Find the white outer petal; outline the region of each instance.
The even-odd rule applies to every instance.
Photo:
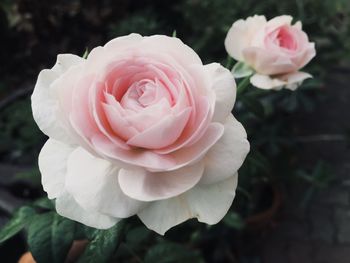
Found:
[[[287,74],[276,77],[273,78],[267,75],[256,74],[251,77],[250,80],[251,84],[258,88],[265,89],[272,89],[279,90],[284,87],[287,89],[294,90],[305,80],[305,79],[313,77],[309,74],[304,72],[295,72]]]
[[[92,155],[81,147],[75,149],[69,157],[67,165],[67,173],[65,185],[66,189],[85,210],[94,212],[98,212],[115,217],[125,218],[136,214],[142,207],[144,203],[133,199],[125,195],[121,190],[118,181],[118,176],[119,168],[107,161],[96,157]]]
[[[152,203],[138,214],[139,217],[144,224],[150,229],[162,235],[169,229],[191,218],[196,218],[201,222],[209,224],[216,224],[223,218],[229,209],[235,196],[235,192],[237,185],[237,181],[238,175],[236,174],[229,178],[218,183],[210,185],[198,185],[189,191],[176,197],[160,201],[156,201]]]
[[[204,159],[205,163],[205,170],[200,183],[205,184],[210,184],[224,180],[230,177],[237,172],[243,163],[249,151],[250,147],[249,143],[247,139],[247,135],[245,130],[241,123],[239,122],[230,114],[226,121],[224,134],[214,146],[209,150]]]
[[[64,217],[68,218],[75,221],[82,223],[90,227],[101,229],[107,229],[111,227],[121,220],[118,218],[112,217],[93,211],[88,211],[81,207],[68,192],[64,192],[61,196],[56,199],[56,207],[57,213]]]
[[[225,39],[225,46],[226,50],[230,56],[239,61],[244,61],[242,50],[246,48],[251,46],[251,42],[255,36],[258,31],[265,26],[266,22],[265,16],[258,16],[256,15],[252,17],[249,17],[245,20],[239,20],[233,23],[233,24],[229,30]]]
[[[70,68],[81,63],[85,60],[72,54],[62,54],[57,56],[57,61],[52,69],[45,69],[40,72],[31,98],[33,115],[34,119],[41,130],[44,133],[50,137],[67,143],[74,143],[67,129],[59,117],[59,104],[57,99],[51,91],[51,84]]]
[[[66,177],[67,160],[74,148],[70,146],[59,141],[53,139],[49,139],[45,144],[41,150],[38,161],[41,174],[41,180],[44,190],[48,194],[48,198],[52,199],[58,197],[64,190],[65,177]]]
[[[204,66],[205,69],[212,80],[212,89],[214,90],[216,97],[215,104],[215,108],[213,118],[213,122],[219,122],[224,123],[227,117],[231,112],[233,108],[235,102],[236,96],[236,85],[235,80],[230,71],[217,63],[212,63]]]

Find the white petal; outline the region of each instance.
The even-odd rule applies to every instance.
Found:
[[[57,99],[50,90],[50,85],[70,68],[73,66],[81,63],[83,59],[77,56],[69,54],[61,54],[63,55],[58,55],[56,65],[51,69],[45,69],[40,72],[31,98],[33,115],[35,121],[43,133],[54,139],[69,143],[72,143],[72,140],[67,129],[60,119],[59,116],[59,104]]]
[[[283,76],[281,77],[286,83],[285,89],[295,90],[298,86],[302,85],[301,84],[305,79],[312,78],[312,75],[308,74],[310,73],[300,72],[294,72],[296,73],[291,73]]]
[[[75,221],[82,223],[90,227],[101,229],[106,229],[111,227],[121,220],[118,218],[108,216],[97,212],[89,211],[84,210],[74,199],[69,193],[66,192],[56,199],[56,207],[57,213],[64,217],[68,218]]]
[[[196,218],[201,222],[209,224],[216,224],[224,217],[230,207],[235,196],[235,192],[237,185],[237,173],[233,176],[216,184],[208,185],[198,185],[189,191],[179,196],[165,200],[157,201],[152,203],[138,214],[139,217],[144,224],[150,229],[155,231],[160,234],[164,234],[169,229],[191,218]]]
[[[287,74],[278,76],[274,78],[269,77],[271,76],[256,74],[250,78],[250,82],[255,86],[262,89],[273,89],[278,90],[284,87],[284,88],[292,90],[294,90],[299,87],[304,80],[308,78],[312,78],[313,77],[309,74],[304,72],[295,72]]]
[[[71,154],[68,160],[66,183],[66,189],[83,208],[89,211],[97,211],[109,215],[122,218],[131,216],[137,213],[144,203],[130,198],[123,193],[120,188],[118,182],[118,176],[119,168],[113,165],[109,162],[95,157],[81,147],[79,147]]]
[[[225,68],[217,63],[212,63],[204,66],[207,73],[212,79],[212,88],[216,95],[215,109],[213,119],[214,122],[218,121],[223,123],[232,110],[235,102],[236,96],[236,85],[235,80],[230,71]]]
[[[251,40],[255,37],[257,32],[266,24],[266,18],[263,16],[258,16],[256,15],[252,17],[249,17],[245,20],[239,20],[233,23],[227,34],[225,41],[225,47],[227,52],[235,59],[239,61],[243,61],[244,60],[242,52],[247,47],[251,46]]]
[[[56,63],[52,69],[54,71],[59,75],[61,75],[67,71],[70,67],[77,65],[83,62],[84,60],[84,59],[78,56],[71,54],[59,54],[58,56],[57,54],[57,59]]]
[[[228,178],[235,174],[244,162],[245,158],[249,151],[250,147],[244,127],[231,115],[227,119],[225,125],[225,130],[223,136],[219,140],[208,152],[205,157],[205,170],[200,183],[205,184],[211,184]]]
[[[69,156],[74,149],[70,146],[66,144],[60,142],[53,139],[49,139],[45,144],[41,150],[38,161],[41,174],[41,179],[44,190],[48,193],[48,198],[53,199],[60,195],[64,190],[64,185],[66,174],[67,160]]]
[[[176,196],[187,191],[197,184],[203,174],[204,168],[203,162],[199,162],[191,166],[187,166],[174,171],[164,172],[150,172],[143,169],[132,170],[122,169],[119,174],[119,182],[121,188],[125,194],[135,199],[145,201],[151,201],[165,199]]]
[[[265,90],[272,89],[278,90],[281,89],[285,84],[286,86],[286,82],[280,79],[276,78],[272,78],[269,76],[268,75],[254,74],[250,79],[251,84],[256,87],[262,89],[267,89]]]

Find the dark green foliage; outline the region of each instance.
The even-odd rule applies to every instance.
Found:
[[[113,255],[116,251],[120,244],[124,236],[124,230],[125,222],[121,221],[113,227],[107,230],[99,230],[95,232],[92,239],[79,259],[78,263],[87,263],[92,262],[90,263],[98,262],[105,263],[109,262]]]
[[[32,254],[36,262],[40,263],[51,262],[55,262],[60,263],[64,261],[74,239],[74,233],[75,223],[71,221],[60,216],[54,212],[47,212],[49,213],[35,215],[33,219],[28,228],[28,240],[29,250]]]

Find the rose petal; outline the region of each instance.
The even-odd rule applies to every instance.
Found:
[[[53,199],[60,195],[64,190],[65,177],[66,177],[67,160],[74,148],[68,145],[54,139],[49,139],[45,144],[41,150],[38,161],[41,174],[41,180],[44,190],[48,194],[48,198]]]
[[[95,211],[87,211],[80,206],[74,199],[71,195],[67,193],[63,193],[60,197],[57,198],[55,203],[56,205],[56,210],[59,215],[84,224],[90,227],[101,229],[107,229],[111,227],[121,220],[118,218],[107,216],[102,214]]]
[[[278,90],[282,88],[286,83],[286,82],[281,80],[277,78],[271,78],[271,77],[267,75],[255,74],[250,79],[251,84],[258,88],[265,89],[274,89]]]
[[[217,63],[212,63],[204,66],[206,70],[208,75],[212,77],[212,88],[216,95],[215,109],[212,121],[215,122],[219,122],[224,123],[228,115],[230,115],[234,105],[236,96],[236,84],[231,72],[219,64]]]
[[[132,199],[122,193],[118,183],[118,176],[119,168],[107,161],[93,156],[82,148],[75,149],[69,157],[67,166],[66,189],[74,198],[80,206],[89,211],[96,211],[115,217],[125,218],[133,215],[139,211],[143,204],[143,203]]]
[[[235,196],[235,192],[237,185],[237,174],[229,178],[218,183],[210,185],[198,185],[182,195],[169,199],[153,202],[138,214],[138,215],[142,222],[150,229],[162,235],[169,229],[191,218],[197,218],[199,222],[203,222],[209,224],[216,224],[224,217],[231,205]]]
[[[134,199],[145,201],[151,201],[165,199],[176,196],[188,190],[198,183],[203,173],[204,165],[201,161],[191,166],[187,166],[177,170],[169,172],[149,172],[143,169],[127,170],[129,169],[121,169],[119,176],[120,187],[124,193]]]
[[[221,137],[223,135],[224,129],[223,125],[220,123],[211,123],[206,131],[202,137],[194,144],[189,147],[184,147],[173,153],[168,154],[176,160],[177,165],[168,170],[175,170],[180,168],[194,163],[199,160],[203,158],[203,157],[207,152]]]
[[[205,156],[205,168],[204,173],[201,179],[200,183],[206,184],[210,184],[215,183],[219,181],[224,180],[230,177],[237,172],[243,163],[248,152],[250,147],[247,139],[247,135],[245,130],[241,124],[231,115],[226,119],[225,130],[223,135],[213,147],[212,146]]]
[[[254,86],[262,89],[274,89],[278,90],[284,87],[291,90],[295,90],[305,79],[313,77],[309,74],[304,72],[294,72],[292,73],[291,73],[272,78],[269,76],[257,74],[251,77],[250,81]]]
[[[95,136],[92,141],[93,144],[96,151],[107,159],[118,163],[118,165],[123,165],[120,162],[124,163],[123,167],[132,165],[139,166],[154,170],[166,170],[170,169],[176,165],[176,160],[170,156],[157,154],[151,151],[137,149],[125,150],[115,146],[108,140],[104,137],[99,136]]]
[[[246,63],[256,70],[259,74],[271,75],[282,74],[288,72],[294,71],[298,69],[298,65],[294,64],[289,57],[280,55],[279,52],[271,50],[267,51],[264,49],[256,47],[248,47],[243,50],[244,59]]]
[[[57,56],[57,61],[55,65],[52,69],[45,69],[41,71],[38,77],[31,99],[33,115],[34,118],[41,131],[50,137],[70,144],[74,144],[74,140],[69,130],[61,119],[59,105],[57,98],[52,93],[50,85],[63,74],[67,72],[73,66],[81,64],[84,60],[77,56],[69,54],[62,54]]]
[[[233,23],[233,24],[229,30],[225,39],[225,47],[227,52],[235,59],[239,61],[244,61],[243,53],[243,49],[251,45],[251,41],[255,36],[258,31],[266,24],[266,20],[265,16],[260,16],[256,15],[252,17],[249,17],[245,20],[239,20]]]
[[[178,139],[187,123],[191,113],[191,108],[187,108],[178,114],[174,115],[170,115],[154,125],[140,133],[129,139],[127,142],[128,145],[150,149],[157,149],[165,147],[170,145]]]

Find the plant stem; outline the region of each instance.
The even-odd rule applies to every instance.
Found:
[[[237,96],[243,94],[245,90],[246,90],[250,83],[250,76],[247,76],[247,77],[240,81],[237,87]]]

